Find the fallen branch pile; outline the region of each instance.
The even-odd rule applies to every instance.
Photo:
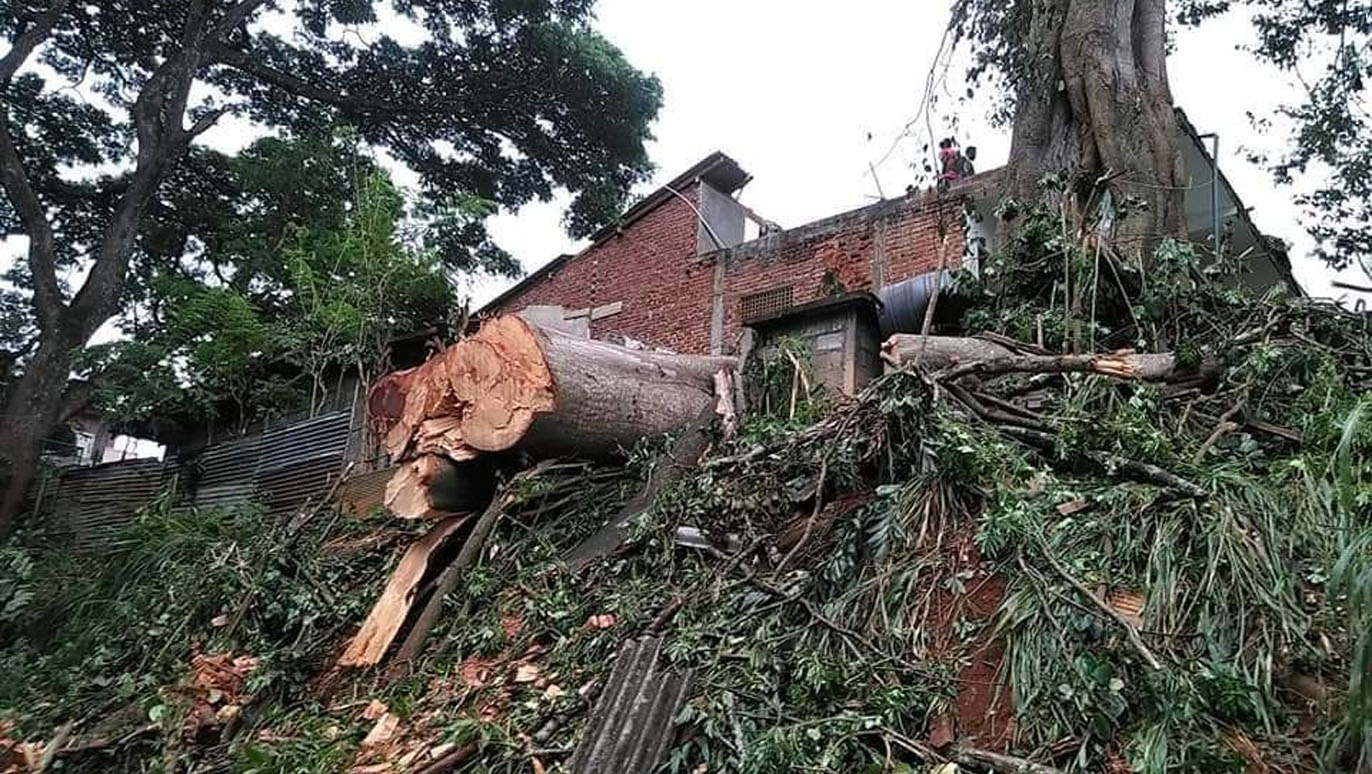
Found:
[[[565,770],[589,733],[623,760],[674,771],[1167,772],[1365,772],[1372,742],[1372,546],[1372,338],[1362,318],[1298,299],[1255,299],[1196,275],[1195,263],[1162,264],[1145,299],[1061,299],[1055,251],[1026,296],[985,300],[967,311],[964,336],[895,336],[884,349],[893,368],[854,399],[825,404],[796,389],[804,358],[791,350],[750,414],[715,395],[745,392],[710,370],[722,361],[613,351],[504,317],[415,370],[390,377],[371,394],[372,413],[422,485],[403,516],[444,510],[465,498],[480,516],[443,519],[408,549],[341,663],[365,668],[393,655],[387,681],[361,668],[337,671],[331,699],[254,709],[251,742],[218,745],[216,769],[296,770],[325,756],[356,773]],[[654,670],[692,677],[657,702],[655,671],[607,686],[625,641],[656,637]],[[603,378],[634,422],[598,428],[584,399]],[[334,588],[326,611],[367,609],[381,580],[374,562],[357,588]],[[655,392],[665,381],[679,398],[635,415],[634,389]],[[171,735],[164,728],[126,743],[127,756]],[[291,620],[293,599],[264,594],[275,614]],[[578,460],[553,460],[573,437]],[[228,653],[226,626],[207,632]],[[668,440],[645,431],[672,425]],[[1091,288],[1080,270],[1070,287]]]

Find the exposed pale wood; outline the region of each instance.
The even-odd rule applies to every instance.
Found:
[[[338,665],[343,667],[373,665],[379,662],[391,644],[406,618],[413,603],[415,590],[427,572],[431,556],[466,522],[467,516],[455,516],[441,521],[423,537],[408,548],[392,573],[385,588],[360,628],[338,660]]]
[[[384,503],[387,509],[396,516],[407,519],[431,518],[469,510],[477,507],[488,498],[493,488],[493,466],[481,460],[456,463],[450,458],[436,454],[423,454],[416,458],[402,463],[397,467],[386,487]]]
[[[733,358],[647,352],[577,337],[550,327],[539,326],[512,314],[488,320],[476,334],[446,349],[418,368],[392,374],[379,381],[369,393],[369,413],[393,458],[436,452],[456,461],[516,447],[537,457],[567,456],[588,457],[608,456],[631,447],[644,437],[664,433],[690,422],[713,396],[713,376],[719,369],[736,364]]]
[[[454,591],[463,574],[477,562],[486,543],[502,513],[512,498],[508,495],[492,499],[483,512],[452,562],[437,577],[425,605],[417,617],[405,639],[397,650],[394,660],[396,664],[404,664],[418,655],[443,606],[445,598]]]
[[[724,439],[731,440],[737,436],[739,423],[739,415],[737,411],[737,400],[735,394],[735,380],[737,375],[730,369],[722,369],[714,376],[714,384],[717,397],[715,412],[721,419]]]
[[[598,320],[621,313],[623,308],[623,303],[618,301],[596,307],[590,311],[590,316],[592,320]]]

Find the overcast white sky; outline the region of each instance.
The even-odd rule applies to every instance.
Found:
[[[946,22],[948,3],[929,0],[849,0],[840,4],[807,0],[601,0],[598,6],[599,28],[641,69],[656,74],[664,85],[665,103],[657,123],[650,155],[659,167],[653,185],[664,183],[713,150],[724,150],[755,177],[740,198],[763,215],[789,228],[871,202],[878,191],[866,169],[885,154],[904,126],[913,119]],[[1221,135],[1221,166],[1261,229],[1292,243],[1294,271],[1312,295],[1333,295],[1327,268],[1306,258],[1310,244],[1300,227],[1291,189],[1276,189],[1267,173],[1245,161],[1244,147],[1278,149],[1284,137],[1256,138],[1244,111],[1263,114],[1296,95],[1294,82],[1235,48],[1253,38],[1247,20],[1235,17],[1212,21],[1198,31],[1182,31],[1169,67],[1174,97],[1200,131]],[[496,239],[531,271],[555,256],[577,248],[559,229],[560,204],[526,206],[519,214],[498,216],[492,226]],[[1008,134],[989,128],[978,109],[964,116],[960,140],[979,147],[979,169],[1000,166],[1008,151]],[[908,164],[919,155],[926,134],[921,118],[917,134],[876,170],[887,196],[902,192],[914,177]],[[478,304],[510,283],[483,282],[473,289]],[[956,65],[947,78],[953,93],[961,89],[961,68]],[[1356,271],[1349,279],[1364,281]]]

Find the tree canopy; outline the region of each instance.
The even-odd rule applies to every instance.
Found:
[[[1225,13],[1246,13],[1252,21],[1257,42],[1250,48],[1257,61],[1273,66],[1302,84],[1302,99],[1282,107],[1278,119],[1254,116],[1256,129],[1291,132],[1284,153],[1257,159],[1267,164],[1278,183],[1288,184],[1305,172],[1318,181],[1313,190],[1298,193],[1298,203],[1304,207],[1306,227],[1315,240],[1317,255],[1337,269],[1356,261],[1372,261],[1372,130],[1365,102],[1372,73],[1372,7],[1365,3],[1309,2],[1302,0],[1173,0],[1169,8],[1165,3],[1140,0],[1119,5],[1137,14],[1148,5],[1165,9],[1173,29],[1198,24]],[[1044,3],[1027,0],[956,0],[950,27],[954,39],[970,47],[969,85],[996,87],[1002,97],[996,101],[992,117],[1003,123],[1016,120],[1018,99],[1037,88],[1059,89],[1055,81],[1045,84],[1035,76],[1044,52],[1043,29],[1049,16],[1068,13],[1083,3],[1066,0]]]
[[[227,160],[199,149],[195,141],[229,115],[268,135],[304,137],[328,125],[349,126],[363,144],[413,170],[424,205],[413,210],[426,221],[425,248],[449,270],[510,269],[512,261],[492,243],[472,202],[508,209],[567,190],[572,196],[565,223],[573,235],[585,235],[617,214],[629,189],[651,171],[644,146],[662,97],[658,81],[639,72],[591,26],[591,0],[401,0],[394,2],[315,0],[116,0],[96,4],[54,0],[16,0],[0,12],[0,31],[12,44],[0,61],[0,183],[5,193],[0,216],[8,232],[28,237],[26,261],[11,277],[16,290],[0,298],[0,324],[18,343],[8,348],[1,444],[15,471],[9,492],[21,491],[32,473],[42,435],[85,398],[78,385],[67,383],[73,354],[142,287],[128,288],[127,276],[148,279],[176,263],[202,263],[227,287],[263,311],[280,299],[254,297],[257,278],[284,268],[262,254],[279,248],[291,213],[306,211],[340,179],[317,169],[308,189],[281,188],[275,170],[263,171],[253,231],[222,227],[236,192],[222,188]],[[0,504],[0,525],[18,508],[15,494]],[[32,308],[32,325],[8,313],[26,304]]]
[[[159,260],[140,255],[116,322],[128,338],[86,348],[76,360],[77,371],[92,380],[97,407],[119,424],[161,434],[207,418],[240,427],[276,414],[317,409],[322,403],[326,374],[355,373],[366,381],[386,366],[389,338],[446,322],[458,304],[453,269],[427,239],[433,206],[415,207],[361,151],[354,135],[344,131],[297,138],[262,138],[232,158],[201,152],[191,163],[212,177],[213,185],[181,189],[176,209],[195,215],[190,234],[183,224],[152,224],[153,239],[174,242],[171,255],[181,255],[192,239],[199,247],[196,261]],[[453,221],[478,218],[489,211],[478,202],[440,217]],[[481,265],[485,270],[511,274],[514,265],[495,260]]]

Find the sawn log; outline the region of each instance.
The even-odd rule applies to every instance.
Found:
[[[423,454],[438,454],[458,463],[481,455],[516,448],[538,458],[565,456],[589,458],[609,456],[632,447],[639,439],[666,432],[691,422],[713,396],[713,375],[723,367],[734,365],[734,358],[646,352],[577,337],[509,315],[489,319],[477,333],[443,351],[419,367],[383,377],[369,393],[369,413],[393,459],[410,459]]]

